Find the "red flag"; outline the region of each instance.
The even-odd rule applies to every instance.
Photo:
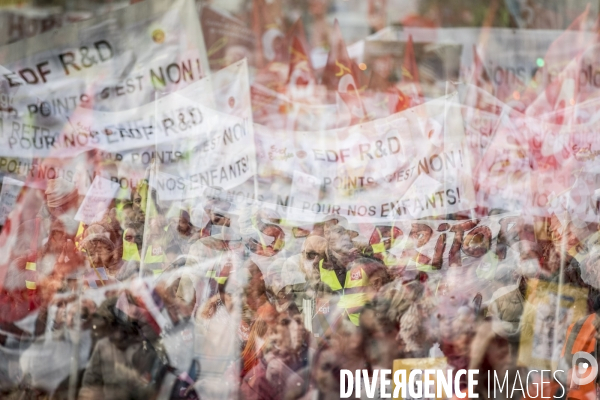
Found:
[[[405,49],[404,58],[402,68],[402,77],[401,81],[405,83],[419,83],[419,78],[418,67],[416,61],[413,42],[412,35],[409,35],[407,43]]]
[[[374,70],[372,70],[368,86],[365,95],[366,99],[365,106],[368,112],[369,118],[383,118],[390,115],[404,110],[410,107],[411,103],[409,97],[405,95],[402,91]]]
[[[257,63],[258,66],[263,66],[268,63],[275,62],[284,62],[287,54],[287,47],[285,43],[285,37],[283,33],[283,17],[281,0],[274,0],[270,1],[264,0],[254,0],[253,5],[253,29],[256,35]]]
[[[340,88],[340,81],[345,77],[349,75],[351,77],[356,89],[358,89],[357,78],[354,74],[352,68],[352,61],[349,57],[345,43],[342,36],[338,21],[336,18],[331,36],[331,47],[329,52],[327,61],[322,78],[322,83],[329,91],[338,91]],[[347,77],[343,82],[348,82]]]
[[[401,83],[406,93],[410,96],[412,106],[423,103],[423,92],[420,84],[418,68],[415,55],[413,43],[412,35],[409,35],[405,50],[402,71]]]
[[[387,93],[391,97],[390,104],[391,110],[395,113],[400,112],[411,107],[411,103],[410,98],[403,93],[400,89],[395,86],[393,86],[388,89]]]
[[[300,100],[313,101],[314,99],[316,84],[316,77],[309,58],[301,42],[297,37],[293,37],[290,47],[290,62],[287,83],[287,93],[290,98],[296,100]]]
[[[358,91],[362,94],[367,88],[369,84],[369,77],[364,71],[360,69],[359,65],[356,62],[352,61],[352,65],[351,67],[353,75],[357,78],[357,87]]]
[[[316,85],[316,77],[310,59],[310,52],[303,25],[301,19],[298,19],[291,29],[288,35],[289,49],[289,69],[287,83],[289,88],[293,93],[296,88],[301,90]]]
[[[311,49],[307,39],[306,38],[306,33],[301,18],[298,19],[292,26],[288,32],[286,40],[289,45],[290,53],[290,64],[292,55],[291,52],[291,48],[293,45],[293,39],[296,38],[300,42],[299,46],[295,46],[299,49],[301,48],[304,55],[309,58],[310,53]]]
[[[256,74],[254,82],[262,85],[274,91],[279,92],[283,91],[288,75],[288,45],[287,40],[284,34],[282,8],[281,0],[254,0],[253,5],[253,30],[255,31],[256,45],[256,64],[259,69]]]
[[[338,126],[344,126],[353,125],[361,122],[366,119],[366,113],[359,94],[359,76],[355,75],[356,70],[353,67],[353,62],[349,57],[345,43],[342,36],[338,21],[335,19],[332,35],[332,41],[330,50],[322,79],[322,83],[330,93],[330,98],[334,97],[337,105],[340,119]]]

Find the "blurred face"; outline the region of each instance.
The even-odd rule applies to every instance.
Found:
[[[62,302],[57,305],[57,309],[54,324],[54,329],[60,329],[64,324],[67,318],[66,309],[67,311],[67,306],[66,302]]]
[[[134,340],[134,332],[132,330],[122,326],[120,324],[116,324],[110,331],[109,335],[109,339],[118,349],[123,350],[127,348]]]
[[[134,211],[138,211],[141,210],[141,206],[142,198],[140,194],[136,192],[134,195],[133,200],[133,209]]]
[[[600,255],[598,254],[593,254],[587,263],[587,267],[586,268],[592,275],[596,277],[596,282],[600,282]]]
[[[337,346],[340,351],[354,351],[359,350],[363,343],[363,338],[361,330],[349,321],[344,321],[343,328],[338,331],[339,334]]]
[[[101,241],[94,241],[89,243],[86,249],[88,253],[89,258],[93,264],[93,267],[106,267],[110,266],[113,257],[113,253],[111,249],[108,244]]]
[[[325,258],[326,250],[326,240],[319,236],[309,236],[306,240],[303,246],[302,257],[302,261],[304,270],[309,276],[309,278],[315,279],[319,279],[319,262]]]
[[[83,299],[81,306],[81,315],[82,329],[89,329],[89,326],[86,326],[88,321],[91,319],[91,315],[96,311],[96,305],[92,300],[88,299]],[[75,324],[77,312],[77,303],[70,303],[68,308],[67,317],[67,327],[71,329],[75,329]]]
[[[127,207],[123,209],[123,214],[125,221],[133,219],[134,211],[132,206],[127,206]]]
[[[277,226],[271,225],[266,225],[261,231],[262,241],[261,239],[260,244],[255,250],[256,254],[267,257],[270,257],[277,253],[278,249],[282,242],[281,239],[282,232]],[[266,241],[263,246],[262,240]]]
[[[206,211],[212,223],[213,224],[219,226],[230,226],[230,219],[224,215],[223,211],[220,210],[226,210],[231,206],[227,202],[214,200],[207,205]]]
[[[328,245],[329,247],[329,253],[336,262],[343,265],[348,265],[356,255],[356,250],[351,240],[350,236],[346,231],[346,230],[340,227],[334,227],[329,233]]]
[[[53,230],[50,234],[48,245],[49,251],[52,253],[59,253],[62,249],[67,239],[67,235],[61,230]]]
[[[124,240],[130,243],[135,243],[136,241],[136,231],[132,228],[127,228],[124,235]]]
[[[292,333],[290,327],[290,320],[287,318],[279,321],[275,328],[271,338],[273,345],[275,348],[274,353],[289,365],[292,360],[293,354],[292,337]]]
[[[560,268],[560,261],[561,263],[560,255],[557,251],[551,250],[548,255],[547,262],[547,267],[551,273],[557,272]]]
[[[215,225],[220,226],[229,226],[230,224],[230,219],[218,212],[209,211],[209,214],[211,222]]]
[[[384,270],[379,270],[375,272],[369,277],[369,290],[373,296],[375,294],[387,283],[387,276]]]
[[[315,367],[315,378],[319,391],[324,393],[331,392],[339,392],[340,386],[340,371],[341,367],[339,357],[334,350],[329,349],[322,352],[320,356],[317,364]]]
[[[192,227],[189,221],[189,219],[187,219],[182,216],[178,219],[177,230],[180,234],[185,235],[191,235],[191,229]]]

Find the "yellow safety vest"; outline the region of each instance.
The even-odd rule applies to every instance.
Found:
[[[26,261],[26,269],[27,271],[31,271],[34,273],[26,273],[26,278],[27,278],[25,282],[26,286],[26,288],[30,290],[34,290],[37,288],[36,281],[36,262]]]
[[[82,221],[81,223],[80,221],[77,232],[75,236],[75,245],[76,249],[80,249],[80,250],[85,251],[85,249],[81,249],[80,248],[80,242],[83,236],[83,234],[85,230],[85,225]]]
[[[134,242],[129,242],[125,240],[125,231],[123,234],[123,248],[122,259],[125,261],[141,261],[140,258],[139,251],[136,243]]]
[[[220,265],[223,257],[223,252],[221,252],[218,260],[212,269],[207,270],[205,275],[206,277],[214,280],[219,284],[225,284],[228,278],[228,274],[227,276],[221,276],[222,270],[225,267]],[[217,275],[217,266],[221,268],[219,268],[219,272]]]
[[[146,252],[144,259],[144,262],[148,264],[160,263],[164,262],[165,258],[165,256],[161,246],[159,246],[155,248],[151,245],[149,245]]]
[[[228,278],[227,276],[218,276],[215,270],[210,270],[208,271],[207,271],[205,276],[208,278],[212,278],[213,279],[219,284],[225,284]]]
[[[270,246],[267,246],[265,239],[264,240],[263,234],[259,228],[258,223],[259,222],[257,218],[256,217],[252,217],[251,222],[252,220],[252,225],[253,229],[257,232],[263,250],[269,247],[273,247],[271,248],[275,251],[278,251],[282,249],[285,243],[279,236],[275,238],[275,242]]]
[[[347,313],[350,320],[354,325],[358,326],[361,308],[367,303],[368,297],[366,292],[368,285],[368,277],[365,271],[361,268],[354,268],[346,273],[346,277],[343,288],[341,285],[334,270],[328,270],[323,268],[323,260],[320,260],[319,264],[320,278],[322,282],[329,286],[332,291],[340,295],[337,305]]]
[[[41,221],[41,217],[36,217],[35,222],[34,234],[32,240],[30,244],[30,250],[29,254],[26,259],[25,274],[25,285],[28,290],[37,290],[37,248],[39,236]]]
[[[382,254],[382,260],[387,267],[395,266],[398,262],[395,256],[388,251],[387,250],[383,241],[384,236],[379,227],[376,227],[375,230],[376,230],[381,241],[378,243],[371,244],[372,249],[374,254]],[[398,239],[392,235],[392,247],[394,241]],[[394,227],[392,225],[392,230]]]

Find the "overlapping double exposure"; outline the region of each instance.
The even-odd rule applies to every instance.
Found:
[[[468,382],[457,371],[477,368],[480,379],[472,390],[483,398],[596,398],[596,379],[582,385],[572,372],[585,370],[577,357],[584,351],[597,360],[600,300],[600,90],[600,22],[597,3],[522,1],[463,2],[268,0],[237,1],[147,0],[131,3],[36,4],[0,1],[0,320],[0,399],[336,399],[348,392],[352,398],[379,398],[342,379],[342,370],[362,370],[366,381],[380,371],[427,369],[450,371],[453,392],[467,392]],[[492,377],[509,376],[506,387]]]

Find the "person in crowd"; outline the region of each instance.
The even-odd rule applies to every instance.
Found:
[[[252,357],[252,350],[243,352],[249,356],[245,361],[245,369],[253,365],[247,372],[242,371],[243,375],[240,389],[243,399],[260,399],[264,398],[277,399],[284,397],[286,381],[298,371],[308,365],[308,347],[306,341],[308,337],[303,327],[302,320],[297,313],[282,312],[278,317],[277,322],[270,327],[266,324],[261,323],[262,328],[257,328],[265,331],[265,340],[256,356]]]
[[[331,345],[327,342],[322,342],[317,349],[313,357],[311,366],[298,374],[290,376],[286,383],[286,393],[284,399],[307,400],[316,398],[320,399],[331,400],[340,398],[340,388],[341,382],[340,375],[340,371],[343,367],[344,360],[337,347]]]
[[[487,313],[512,344],[514,351],[518,346],[520,336],[523,326],[523,317],[526,304],[528,281],[539,276],[541,270],[538,263],[539,254],[534,243],[521,241],[514,244],[509,250],[509,257],[499,265],[496,271],[496,279],[502,286],[494,292],[487,308]]]
[[[136,323],[132,318],[119,308],[117,297],[111,297],[103,302],[97,312],[108,335],[97,342],[93,351],[88,365],[83,376],[82,386],[79,395],[79,399],[147,399],[156,393],[156,383],[159,375],[165,371],[155,371],[156,365],[160,364],[158,354],[151,344],[141,335]]]
[[[125,223],[123,231],[123,250],[122,259],[126,261],[134,260],[141,261],[141,250],[143,246],[144,222],[134,222],[130,221]]]
[[[327,242],[326,253],[326,258],[319,261],[319,273],[320,281],[328,287],[333,293],[337,295],[338,305],[341,309],[348,310],[347,313],[354,323],[358,324],[358,311],[366,303],[366,289],[368,285],[368,276],[358,263],[351,267],[351,263],[358,258],[358,251],[353,245],[349,234],[345,228],[340,225],[334,225],[325,229],[325,238]]]
[[[190,241],[195,232],[194,227],[191,222],[191,218],[189,212],[181,207],[177,205],[172,207],[167,216],[168,222],[168,226],[166,227],[167,233],[167,243],[171,246],[176,246],[180,249],[179,254],[185,254],[189,253]]]
[[[409,287],[421,284],[412,281],[404,285],[399,282],[393,282],[382,288],[365,306],[360,317],[360,328],[362,332],[365,361],[370,368],[377,366],[384,368],[391,368],[395,359],[404,358],[410,354],[406,350],[406,346],[401,334],[400,321],[414,299],[421,300],[416,296],[407,294],[413,289]],[[420,339],[426,339],[425,334]],[[421,322],[426,318],[420,318]]]
[[[140,193],[140,187],[138,187],[133,190],[132,191],[131,202],[132,200],[132,208],[135,214],[143,214],[143,210],[142,201],[143,203],[142,193]]]
[[[56,290],[63,286],[66,275],[78,267],[80,257],[75,250],[74,242],[79,223],[74,220],[79,204],[79,196],[75,185],[62,178],[57,178],[48,181],[41,206],[32,219],[26,221],[19,226],[16,233],[17,240],[14,247],[10,249],[9,262],[3,284],[4,291],[0,296],[5,298],[0,301],[3,306],[1,320],[12,322],[24,317],[30,312],[49,301]]]
[[[396,360],[438,358],[444,356],[451,370],[471,368],[515,375],[519,348],[524,335],[551,342],[554,332],[551,305],[537,307],[539,329],[531,324],[529,299],[532,279],[565,284],[587,291],[589,309],[594,313],[574,323],[565,334],[564,363],[578,350],[587,351],[596,334],[598,249],[584,240],[592,225],[570,222],[568,230],[558,230],[570,250],[554,241],[541,242],[513,239],[488,282],[476,275],[478,257],[463,255],[462,265],[434,271],[420,266],[386,264],[363,239],[342,217],[329,216],[292,233],[282,215],[266,206],[251,206],[243,216],[232,203],[213,191],[197,206],[175,204],[173,214],[143,213],[141,205],[119,214],[112,208],[90,225],[80,224],[74,217],[79,203],[77,190],[65,180],[48,183],[38,222],[21,231],[26,235],[33,226],[44,239],[31,235],[25,237],[37,246],[18,245],[14,253],[21,251],[22,270],[38,274],[35,279],[23,274],[21,278],[33,283],[43,302],[12,302],[10,306],[20,308],[21,319],[0,325],[0,346],[17,337],[41,337],[26,344],[19,360],[21,383],[32,390],[54,391],[57,399],[69,395],[66,363],[51,374],[34,361],[72,344],[78,329],[81,338],[77,398],[152,398],[163,384],[207,398],[223,398],[237,394],[243,399],[339,398],[339,369],[366,370],[392,369]],[[5,281],[12,285],[19,276],[9,272]],[[484,397],[485,380],[476,387]],[[523,227],[522,232],[534,232],[532,227]],[[53,341],[41,340],[46,332]],[[75,302],[81,292],[86,299]]]
[[[511,398],[511,391],[506,385],[502,387],[501,383],[494,379],[494,375],[503,377],[508,376],[508,382],[514,382],[516,378],[516,374],[528,374],[526,368],[517,366],[517,354],[511,350],[511,346],[503,331],[498,332],[493,323],[489,318],[479,323],[472,341],[469,356],[469,369],[479,369],[481,378],[475,389],[480,398],[487,399],[495,398],[506,399],[519,398],[522,394],[514,392]],[[488,393],[488,386],[492,390]],[[533,390],[529,393],[534,393]]]
[[[294,255],[287,259],[282,268],[281,274],[283,283],[285,286],[285,291],[292,296],[298,309],[304,312],[305,307],[312,309],[315,305],[311,304],[315,297],[317,285],[320,281],[319,263],[325,259],[327,241],[321,235],[310,235],[304,241],[300,254]]]
[[[103,280],[104,275],[110,280],[116,280],[125,263],[122,257],[123,251],[123,241],[120,231],[115,231],[111,225],[105,222],[90,225],[85,231],[81,245],[85,252],[89,265],[92,270],[86,276],[95,281],[99,280]]]
[[[262,356],[262,350],[266,343],[268,328],[267,323],[259,317],[252,324],[249,335],[241,354],[241,372],[240,376],[243,378],[259,361]]]
[[[231,207],[231,203],[220,196],[221,188],[215,187],[208,187],[205,192],[206,202],[198,209],[194,210],[198,215],[194,216],[198,224],[205,223],[205,226],[195,226],[198,230],[191,239],[207,237],[211,235],[212,227],[217,226],[230,226],[231,222],[229,215],[229,210]]]

